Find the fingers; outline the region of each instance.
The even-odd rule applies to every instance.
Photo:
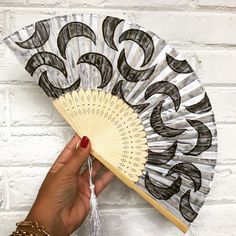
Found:
[[[95,181],[95,187],[96,195],[98,196],[109,183],[113,180],[114,176],[114,175],[111,171],[107,170],[100,178]]]
[[[79,145],[77,149],[75,150],[73,155],[71,159],[66,163],[62,169],[62,170],[64,173],[64,174],[72,176],[77,175],[82,165],[87,159],[89,155],[91,147],[90,141],[89,141],[88,137],[84,136],[81,140]]]
[[[56,162],[58,161],[62,163],[66,163],[70,158],[73,153],[75,152],[77,143],[80,142],[81,138],[80,139],[79,135],[75,134],[72,138],[67,144],[64,148],[63,150],[58,157],[56,161]]]
[[[60,154],[50,169],[49,172],[54,173],[58,172],[69,160],[73,155],[76,149],[76,147],[77,143],[81,140],[79,136],[76,134],[75,134],[70,141],[69,141]]]
[[[101,162],[97,161],[99,160],[94,160],[92,164],[92,178],[94,178],[97,174],[101,168],[102,166]],[[89,177],[90,175],[88,167],[82,174],[81,176],[87,181],[89,181]]]

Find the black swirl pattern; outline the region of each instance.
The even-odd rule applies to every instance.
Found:
[[[145,66],[151,59],[154,51],[154,44],[151,36],[147,33],[141,30],[134,29],[130,29],[122,33],[120,37],[119,36],[119,41],[120,43],[126,40],[129,40],[133,41],[139,45],[142,49],[144,53],[144,60],[141,66]]]
[[[44,71],[41,75],[38,83],[39,85],[44,91],[47,95],[49,97],[55,98],[59,98],[62,95],[68,92],[72,92],[78,89],[80,84],[80,78],[77,79],[73,84],[66,88],[59,88],[53,85],[48,78],[47,73],[47,71]]]
[[[87,53],[81,56],[78,61],[77,64],[83,63],[87,63],[92,65],[96,67],[100,72],[101,74],[101,83],[98,87],[98,88],[102,88],[106,86],[110,81],[112,77],[113,71],[113,67],[111,63],[107,57],[99,53],[94,53],[90,52],[92,53]]]
[[[49,25],[47,21],[40,21],[35,23],[35,30],[31,37],[30,37],[24,41],[20,42],[16,42],[16,44],[22,48],[27,49],[33,49],[38,48],[42,46],[46,43],[49,38],[50,33],[50,29]]]
[[[102,26],[102,30],[105,43],[114,50],[118,51],[118,50],[115,44],[114,39],[114,35],[116,27],[122,22],[125,20],[121,19],[115,17],[107,16],[104,20]]]
[[[153,66],[147,69],[141,70],[137,70],[131,67],[128,63],[126,59],[125,53],[124,49],[123,49],[118,59],[118,65],[117,67],[122,76],[128,81],[130,82],[134,82],[143,81],[149,79],[152,74],[154,73],[155,69],[156,66]]]
[[[66,58],[66,48],[67,44],[72,38],[77,37],[81,37],[81,36],[89,38],[95,45],[96,43],[96,36],[92,29],[88,26],[85,24],[81,22],[71,22],[67,24],[60,30],[60,31],[57,38],[57,45],[61,54],[61,55],[65,60]]]
[[[168,54],[166,54],[166,59],[169,66],[172,70],[178,73],[192,73],[193,71],[193,70],[189,64],[186,60],[181,61],[176,59],[170,55]]]

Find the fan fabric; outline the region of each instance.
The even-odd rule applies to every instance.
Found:
[[[50,18],[25,27],[5,38],[4,41],[17,56],[25,68],[52,101],[57,102],[62,101],[60,106],[66,105],[60,111],[78,115],[74,106],[67,109],[69,102],[74,104],[77,95],[77,104],[81,98],[81,94],[99,98],[98,94],[102,94],[105,104],[105,97],[120,104],[127,112],[127,127],[123,127],[122,132],[131,131],[131,135],[136,132],[141,143],[140,150],[134,144],[134,154],[123,150],[124,165],[128,166],[132,157],[133,168],[139,167],[134,178],[130,177],[138,189],[143,192],[187,226],[194,221],[210,189],[210,184],[213,178],[217,151],[216,126],[210,101],[197,76],[185,58],[163,40],[155,34],[138,25],[116,17],[91,14],[72,14]],[[114,108],[116,103],[109,103],[114,115],[119,107]],[[119,118],[116,124],[122,119],[123,109],[116,113]],[[100,133],[109,131],[109,127],[105,125]],[[129,146],[133,139],[125,139]],[[104,108],[109,113],[107,102]],[[109,163],[110,151],[106,158]],[[81,123],[81,129],[87,125]],[[137,129],[132,129],[133,125],[137,125]],[[76,120],[70,124],[75,126]],[[107,138],[113,136],[109,132]],[[85,110],[89,107],[87,101]],[[98,115],[103,111],[98,110]],[[106,156],[106,150],[102,156]],[[141,161],[142,165],[136,164]],[[95,109],[93,114],[97,114]],[[125,178],[130,178],[127,174]]]

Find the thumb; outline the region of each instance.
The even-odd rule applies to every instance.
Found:
[[[83,164],[87,159],[89,156],[91,145],[89,138],[87,136],[83,136],[79,144],[72,157],[68,162],[63,168],[63,170],[64,174],[69,175],[77,175],[80,170],[80,169]]]

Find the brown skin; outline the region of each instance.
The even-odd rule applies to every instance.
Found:
[[[90,141],[86,148],[79,146],[76,148],[77,143],[81,141],[79,136],[75,135],[65,147],[49,171],[40,189],[37,197],[28,215],[25,220],[37,221],[44,226],[51,236],[65,236],[69,235],[81,225],[88,214],[90,209],[89,172],[87,168],[82,174],[79,173],[81,167],[88,157],[91,148]],[[112,181],[114,175],[108,170],[100,177],[94,181],[96,195],[99,195],[104,188]],[[93,163],[93,177],[95,177],[103,165],[99,161],[95,160]]]

